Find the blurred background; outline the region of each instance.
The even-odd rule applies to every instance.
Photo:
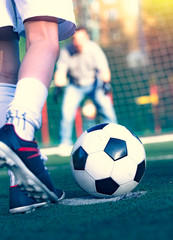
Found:
[[[73,0],[77,24],[85,26],[89,31],[92,40],[100,44],[107,56],[111,70],[112,76],[113,102],[118,119],[119,124],[124,125],[139,136],[147,136],[173,132],[173,0],[77,0]],[[63,89],[55,103],[54,97],[54,84],[52,83],[48,98],[43,110],[43,124],[42,128],[37,134],[38,140],[44,145],[53,145],[58,143],[58,139],[60,112]],[[86,129],[99,121],[98,116],[86,116],[81,108],[74,124],[74,142],[81,131]],[[60,42],[60,47],[63,47],[66,41]],[[21,40],[21,49],[22,47],[22,38]]]

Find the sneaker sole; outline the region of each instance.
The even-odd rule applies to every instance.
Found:
[[[36,210],[36,208],[47,207],[48,205],[48,203],[44,202],[40,203],[38,203],[27,206],[24,206],[10,209],[10,213],[15,214],[24,213],[26,214],[32,212]]]
[[[2,142],[0,142],[0,167],[5,167],[5,166],[13,172],[17,180],[17,183],[20,187],[22,191],[22,188],[28,192],[28,197],[33,197],[36,201],[41,202],[41,201],[52,202],[58,202],[64,198],[66,196],[65,195],[64,191],[62,195],[59,199],[56,194],[51,191],[29,170],[21,160],[7,145]]]

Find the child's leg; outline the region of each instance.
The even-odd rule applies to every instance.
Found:
[[[55,64],[57,60],[59,53],[58,30],[58,24],[54,22],[35,21],[29,20],[25,22],[26,38],[26,54],[21,64],[18,77],[19,79],[16,89],[16,93],[14,99],[10,105],[8,113],[8,123],[13,123],[13,124],[18,135],[22,138],[26,140],[33,140],[34,136],[35,130],[40,128],[41,124],[41,111],[47,97],[48,92],[48,88],[51,82],[53,74]]]

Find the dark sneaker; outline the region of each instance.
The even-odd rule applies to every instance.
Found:
[[[49,204],[46,202],[36,202],[36,200],[28,196],[27,192],[23,191],[22,192],[17,184],[16,186],[9,187],[9,205],[10,213],[14,214],[21,213],[26,213],[33,212],[36,208],[45,207]]]
[[[52,182],[49,174],[45,167],[44,162],[42,158],[38,147],[36,141],[26,141],[22,139],[15,133],[14,126],[11,124],[7,124],[0,129],[0,168],[5,166],[12,171],[17,181],[17,185],[19,186],[21,190],[25,190],[28,194],[29,197],[33,198],[37,202],[46,202],[55,203],[59,201],[65,197],[65,193],[60,190],[56,190]]]
[[[46,207],[50,204],[44,201],[42,202],[38,202],[33,198],[28,196],[28,193],[25,191],[21,191],[19,186],[17,185],[13,186],[12,185],[9,189],[9,205],[10,213],[14,214],[23,213],[29,213],[35,211],[35,209],[40,208]],[[57,195],[59,199],[62,198],[63,194],[63,191],[57,189]]]

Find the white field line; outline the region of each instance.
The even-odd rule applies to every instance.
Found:
[[[111,202],[117,202],[121,200],[125,200],[135,198],[139,198],[147,193],[146,191],[137,191],[139,192],[134,192],[128,193],[122,196],[119,196],[111,198],[95,198],[91,196],[84,197],[80,197],[76,198],[65,199],[59,202],[59,204],[65,205],[76,206],[88,205],[104,203]]]
[[[147,161],[151,161],[164,160],[173,160],[173,154],[168,154],[170,155],[155,156],[153,156],[147,157]]]
[[[47,148],[42,148],[41,151],[42,153],[48,156],[49,155],[57,155],[57,147],[51,147]]]
[[[173,143],[173,134],[164,134],[166,135],[153,136],[145,137],[141,137],[140,140],[141,140],[143,144],[158,143],[164,142],[168,142],[172,141]]]

